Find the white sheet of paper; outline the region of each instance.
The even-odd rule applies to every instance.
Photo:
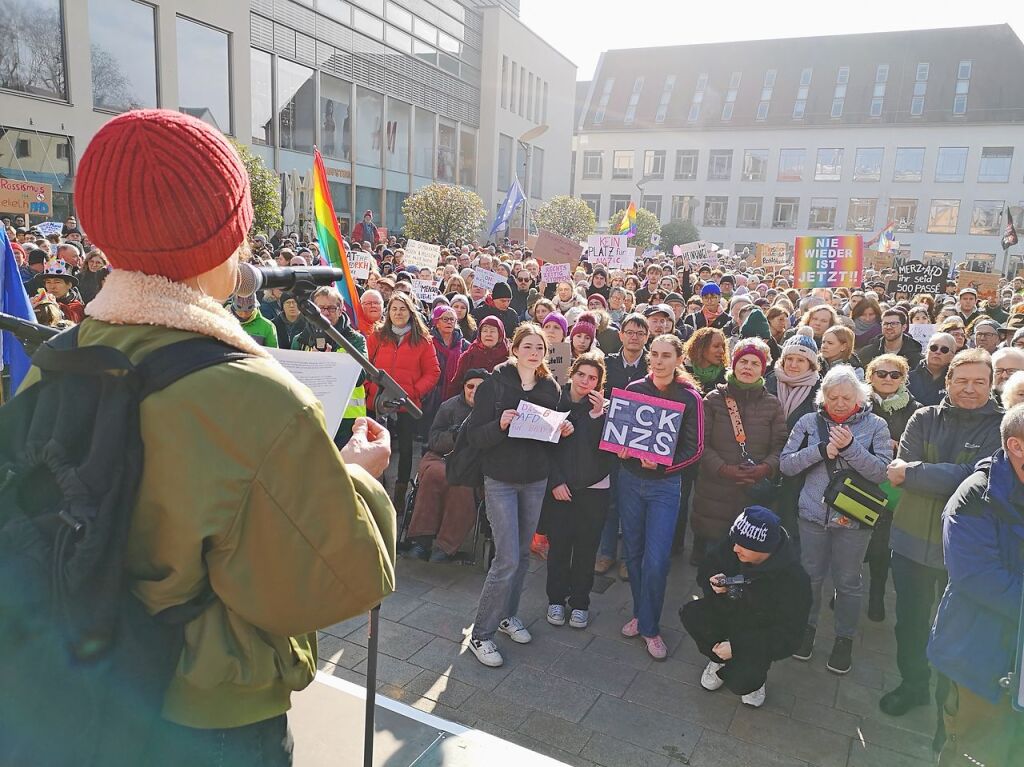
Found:
[[[936,328],[935,324],[910,324],[908,330],[908,334],[917,341],[924,347],[924,351],[927,351],[927,345]]]
[[[546,409],[522,399],[517,408],[517,416],[512,422],[509,428],[509,437],[535,440],[554,443],[559,441],[561,424],[568,417],[569,413]]]
[[[334,352],[315,352],[267,348],[268,352],[301,383],[307,386],[322,403],[328,432],[333,437],[337,431],[362,369],[349,354]]]
[[[489,291],[499,282],[506,282],[507,280],[501,275],[494,272],[478,267],[474,269],[473,283],[474,287],[481,287]]]

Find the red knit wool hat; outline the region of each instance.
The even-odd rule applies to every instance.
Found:
[[[248,175],[239,157],[221,133],[196,118],[172,110],[150,109],[127,112],[106,123],[91,141],[80,160],[75,187],[78,219],[92,242],[106,254],[114,268],[164,276],[177,282],[203,273],[226,261],[245,239],[254,217]]]

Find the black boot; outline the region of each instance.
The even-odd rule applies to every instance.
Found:
[[[816,633],[815,627],[808,625],[805,630],[803,638],[799,647],[792,657],[798,660],[807,661],[811,658],[813,651],[813,646]]]
[[[832,651],[826,665],[827,669],[837,674],[843,675],[849,672],[852,665],[852,639],[845,637],[836,637]]]
[[[867,613],[869,620],[876,622],[884,622],[886,615],[884,601],[884,592],[877,592],[872,590],[869,595],[869,601]]]
[[[930,704],[930,695],[927,686],[920,689],[902,682],[897,688],[887,693],[880,699],[879,707],[882,712],[895,717],[904,715],[913,708]]]

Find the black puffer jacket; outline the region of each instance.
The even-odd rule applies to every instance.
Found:
[[[554,446],[549,483],[549,489],[564,483],[572,490],[588,488],[608,476],[617,457],[613,454],[598,449],[606,416],[593,418],[590,413],[592,406],[588,397],[573,404],[569,391],[571,384],[566,383],[562,388],[558,411],[571,413],[568,419],[575,429],[572,435],[563,438]]]

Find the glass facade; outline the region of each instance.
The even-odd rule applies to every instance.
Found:
[[[3,17],[3,42],[0,46],[0,88],[11,90],[33,95],[64,100],[68,99],[62,0],[6,0],[0,7]]]
[[[381,167],[384,99],[383,95],[359,86],[356,96],[356,130],[355,147],[356,163],[372,167]]]
[[[282,148],[296,151],[311,152],[313,147],[316,106],[314,100],[314,73],[312,69],[278,57],[277,77],[278,89],[277,107],[279,144]]]
[[[387,107],[388,113],[385,148],[385,164],[387,169],[403,173],[408,173],[410,166],[411,131],[412,125],[412,105],[393,99],[389,99]]]
[[[436,172],[438,181],[444,183],[455,183],[457,138],[457,128],[454,122],[442,117],[438,125],[438,143]]]
[[[322,152],[325,156],[347,161],[351,160],[352,136],[352,84],[327,74],[321,74],[320,87],[320,129],[321,133],[320,146]]]
[[[250,48],[251,82],[251,142],[256,145],[267,146],[273,144],[273,133],[274,111],[272,85],[272,59],[269,53]]]
[[[414,175],[432,180],[434,176],[434,158],[435,126],[436,118],[434,114],[418,107],[415,111]]]
[[[158,106],[157,87],[155,27],[155,10],[153,6],[131,0],[89,0],[88,7],[92,87],[94,107],[113,111],[154,107]]]
[[[233,134],[231,103],[229,44],[228,34],[212,27],[179,16],[176,23],[179,103],[181,110],[207,122],[227,134]]]

